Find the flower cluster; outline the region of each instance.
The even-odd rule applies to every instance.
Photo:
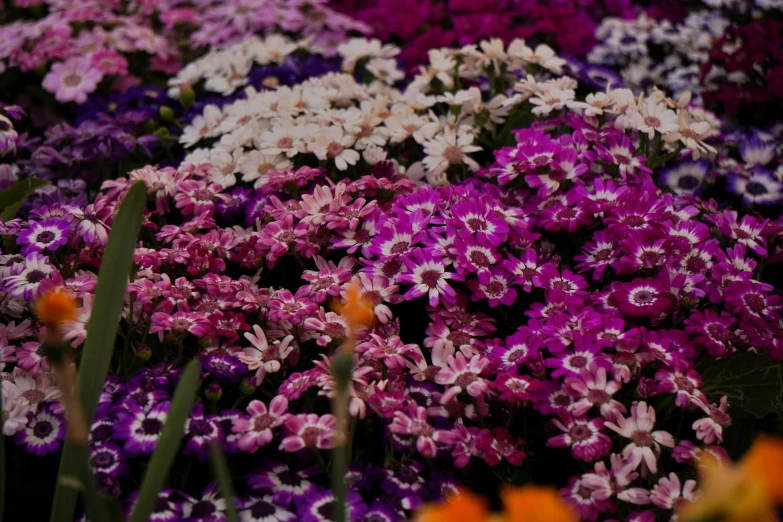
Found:
[[[65,437],[66,416],[53,367],[40,344],[49,327],[32,313],[37,298],[56,289],[76,298],[78,309],[57,326],[78,359],[87,335],[103,253],[118,209],[132,184],[142,181],[148,195],[111,366],[90,432],[90,464],[103,490],[131,510],[143,468],[159,441],[183,367],[193,358],[201,362],[201,384],[168,485],[156,503],[154,521],[225,521],[227,504],[209,474],[210,444],[219,444],[239,478],[237,503],[242,520],[330,521],[337,497],[327,488],[332,448],[348,435],[347,511],[350,521],[408,520],[420,507],[466,487],[490,491],[503,482],[535,481],[556,484],[561,498],[584,520],[666,520],[698,495],[693,466],[730,456],[721,444],[735,426],[734,402],[713,367],[728,368],[736,361],[778,365],[783,359],[781,280],[775,266],[783,260],[783,165],[780,161],[783,126],[742,129],[720,105],[701,106],[724,88],[705,64],[743,59],[742,68],[762,59],[731,50],[755,41],[729,30],[736,3],[709,0],[711,10],[686,12],[671,21],[623,2],[561,2],[550,13],[537,1],[444,4],[457,15],[449,28],[429,3],[338,6],[375,28],[377,39],[347,36],[368,29],[322,2],[144,2],[85,6],[63,16],[64,3],[16,1],[18,10],[49,6],[35,23],[16,23],[25,35],[7,65],[45,69],[44,87],[81,104],[58,113],[59,123],[18,136],[9,118],[23,118],[16,106],[3,105],[0,152],[14,152],[0,168],[0,186],[35,177],[49,180],[0,220],[0,372],[4,435],[13,438],[13,451],[39,457],[58,453]],[[110,52],[123,60],[148,53],[139,70],[163,73],[163,79],[140,75],[148,84],[92,94],[103,77],[86,65],[79,85],[53,79],[71,62]],[[350,345],[353,363],[344,393],[333,373],[333,360]],[[555,32],[553,45],[586,56],[586,63],[564,57],[543,40]],[[347,393],[347,431],[331,405]],[[765,47],[764,72],[774,76],[776,52]],[[131,68],[102,74],[120,82],[137,77]],[[360,322],[345,301],[368,304]],[[582,28],[560,35],[558,17]],[[757,0],[756,10],[776,9],[769,0]],[[547,494],[546,505],[571,516]],[[72,39],[94,44],[95,48],[72,47]],[[509,497],[507,512],[526,503]],[[583,15],[594,3],[606,9]]]

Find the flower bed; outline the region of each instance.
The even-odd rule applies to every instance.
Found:
[[[242,520],[335,520],[335,499],[345,494],[347,520],[388,521],[411,519],[424,506],[465,488],[495,500],[505,484],[546,484],[580,520],[668,520],[698,495],[697,468],[707,460],[738,458],[758,433],[779,431],[783,331],[778,264],[783,257],[781,132],[775,92],[780,38],[775,2],[676,9],[619,2],[496,2],[475,11],[470,3],[447,2],[453,19],[445,20],[438,3],[412,3],[405,12],[395,3],[258,2],[101,3],[74,10],[61,2],[16,2],[4,29],[10,36],[1,81],[42,83],[36,100],[10,96],[2,108],[0,312],[3,429],[8,457],[6,514],[15,520],[31,509],[22,500],[31,487],[52,499],[59,456],[80,415],[92,420],[85,452],[98,488],[128,515],[145,501],[146,469],[155,469],[163,444],[172,459],[150,521],[224,521],[238,511]],[[107,278],[111,230],[129,231],[119,210],[139,200],[140,230],[121,239],[133,254],[117,330],[102,347],[109,373],[91,409],[80,394],[90,376],[81,373],[75,391],[63,378],[90,364],[97,327],[92,318],[110,308],[97,283]],[[56,290],[76,299],[73,312],[54,318],[39,306]],[[199,365],[194,402],[178,409],[193,360]],[[165,426],[182,413],[184,439],[169,447]],[[88,494],[73,517],[96,519]],[[39,499],[31,520],[45,519],[53,501]],[[222,454],[234,479],[233,495],[220,476]],[[343,493],[328,481],[346,463]],[[65,357],[51,346],[66,343]]]

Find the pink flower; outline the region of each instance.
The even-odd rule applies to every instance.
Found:
[[[289,417],[285,424],[285,428],[289,436],[285,437],[281,443],[280,450],[288,452],[295,452],[305,448],[329,449],[334,447],[336,434],[335,427],[338,420],[333,415],[327,414],[320,417],[316,414],[301,414]]]
[[[694,492],[696,485],[696,480],[688,480],[682,485],[678,476],[674,473],[670,473],[668,478],[662,476],[657,485],[652,488],[650,498],[652,503],[657,506],[664,509],[674,509],[684,500],[690,501],[695,500],[696,496]]]
[[[612,443],[610,438],[600,431],[605,424],[601,418],[592,419],[580,418],[567,413],[561,413],[559,419],[553,420],[554,425],[565,433],[551,438],[547,441],[547,446],[558,448],[570,447],[574,458],[590,462],[597,460],[605,456],[610,452]]]
[[[441,404],[446,404],[463,390],[473,397],[480,398],[489,390],[487,384],[480,376],[483,370],[488,367],[490,363],[488,359],[482,359],[480,355],[475,355],[468,362],[462,353],[458,352],[455,356],[449,356],[447,360],[448,367],[440,369],[435,378],[435,382],[449,387],[441,398]]]
[[[266,374],[278,372],[281,368],[281,362],[285,360],[296,347],[292,342],[294,338],[291,334],[287,336],[281,341],[277,340],[270,345],[267,341],[265,333],[258,325],[253,325],[254,335],[247,331],[243,336],[252,343],[252,347],[243,348],[236,356],[239,360],[246,364],[249,370],[257,370],[255,377],[255,385],[258,386],[264,381]]]
[[[128,74],[128,64],[125,58],[115,51],[111,50],[102,50],[93,54],[91,58],[92,64],[95,67],[104,75],[118,75],[123,76]]]
[[[75,101],[80,104],[86,102],[88,94],[96,90],[98,84],[103,78],[101,71],[93,65],[89,57],[74,57],[65,62],[53,64],[49,72],[43,80],[43,87],[50,92],[55,93],[55,98],[61,102]]]
[[[450,431],[437,430],[428,423],[427,410],[423,406],[418,406],[412,402],[408,402],[408,413],[400,411],[395,412],[393,420],[389,428],[392,433],[403,435],[410,435],[416,437],[416,448],[424,457],[434,457],[437,451],[437,445],[442,444],[449,445],[453,443],[454,437]]]
[[[251,401],[247,408],[248,416],[233,419],[233,432],[242,434],[237,446],[242,450],[253,453],[261,447],[270,443],[273,438],[273,429],[283,424],[287,417],[286,411],[288,406],[288,401],[285,397],[278,395],[270,401],[269,410],[263,402],[256,400]]]
[[[631,408],[631,417],[626,419],[621,415],[617,415],[617,424],[608,422],[605,426],[632,441],[623,449],[623,457],[627,459],[640,455],[647,469],[654,474],[657,470],[657,458],[660,453],[660,446],[662,445],[670,448],[674,447],[674,438],[666,431],[652,431],[656,418],[656,411],[644,402],[635,402]]]
[[[708,406],[706,403],[699,399],[694,397],[691,401],[704,411],[709,416],[698,420],[693,423],[692,427],[696,432],[697,439],[704,441],[706,444],[710,444],[716,440],[722,442],[723,429],[727,427],[731,426],[731,418],[727,412],[729,406],[727,397],[723,396],[720,401],[719,405],[712,404]]]

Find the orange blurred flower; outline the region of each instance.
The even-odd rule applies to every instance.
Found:
[[[578,522],[578,518],[568,505],[561,499],[557,491],[552,488],[536,486],[528,486],[520,488],[507,488],[501,494],[505,509],[505,522]]]
[[[35,302],[35,313],[40,320],[49,326],[57,326],[67,321],[75,319],[78,307],[75,299],[67,292],[58,288],[45,293]]]
[[[487,521],[489,516],[484,499],[467,491],[448,496],[443,502],[427,506],[421,510],[415,520],[417,522],[483,522]]]
[[[343,294],[344,298],[342,302],[334,302],[332,306],[335,312],[339,313],[345,318],[352,330],[356,329],[360,326],[370,326],[375,320],[374,304],[372,300],[362,295],[361,289],[358,283],[354,282],[350,282],[347,286]]]
[[[776,507],[783,503],[783,441],[761,435],[754,443],[750,450],[736,466],[725,465],[711,456],[705,456],[699,464],[703,464],[700,496],[693,502],[685,505],[678,511],[679,519],[683,522],[693,522],[709,519],[715,519],[724,522],[777,522]]]

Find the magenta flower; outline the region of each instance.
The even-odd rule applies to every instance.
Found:
[[[428,423],[427,409],[412,402],[408,402],[408,412],[398,411],[394,412],[394,418],[389,428],[392,433],[403,435],[408,435],[416,438],[416,448],[424,457],[434,457],[437,451],[439,445],[449,445],[453,443],[454,437],[450,431],[437,430]]]
[[[305,448],[330,449],[334,447],[336,434],[335,428],[337,420],[331,413],[320,416],[316,414],[299,414],[288,418],[285,422],[285,431],[288,435],[282,440],[279,450],[289,452],[295,452]]]
[[[408,283],[414,285],[403,295],[404,299],[409,300],[428,295],[430,306],[437,306],[441,300],[453,303],[456,297],[456,291],[448,284],[447,280],[454,280],[458,281],[462,279],[457,273],[447,271],[443,260],[435,257],[425,249],[417,249],[404,261],[409,271],[398,278],[399,283]]]
[[[272,321],[288,321],[295,325],[301,324],[305,318],[313,314],[318,308],[316,303],[305,297],[298,298],[293,296],[289,290],[280,290],[274,294],[268,303],[268,307],[269,311],[268,316]]]
[[[497,307],[501,303],[507,306],[511,306],[517,298],[517,292],[511,286],[511,277],[506,271],[501,268],[496,268],[493,272],[486,271],[479,273],[478,280],[472,278],[468,282],[468,286],[472,291],[471,300],[476,301],[483,299],[488,299],[490,307]]]
[[[247,408],[248,417],[241,417],[233,420],[233,432],[242,434],[237,445],[243,451],[254,453],[261,447],[265,446],[273,440],[273,430],[287,421],[288,400],[284,396],[278,395],[271,400],[268,410],[263,402],[256,400],[251,401]]]
[[[693,398],[693,403],[705,412],[708,416],[698,420],[693,423],[692,427],[696,432],[696,436],[698,440],[702,440],[705,444],[710,444],[716,440],[723,442],[723,430],[732,424],[731,417],[727,412],[729,407],[727,397],[723,395],[718,405],[714,404],[708,404],[697,398]]]
[[[674,438],[667,431],[653,431],[656,418],[655,410],[644,402],[635,402],[631,408],[631,417],[626,418],[621,415],[616,415],[616,423],[607,422],[605,426],[631,441],[623,450],[623,455],[625,459],[641,456],[641,461],[652,474],[657,473],[657,461],[662,446],[674,448]]]
[[[441,398],[441,404],[446,404],[460,392],[465,391],[474,398],[481,398],[488,390],[487,384],[481,377],[481,373],[489,366],[490,361],[476,354],[468,361],[462,353],[458,352],[455,356],[449,356],[447,360],[448,367],[440,369],[435,378],[435,382],[448,387],[446,391]]]
[[[576,417],[568,413],[562,413],[553,422],[557,428],[565,433],[547,439],[547,447],[563,448],[570,447],[573,457],[577,459],[592,462],[606,456],[611,450],[611,439],[601,431],[605,423],[601,418],[591,419]]]
[[[75,101],[76,103],[81,104],[87,101],[87,95],[95,90],[103,77],[103,73],[94,65],[89,57],[77,56],[70,59],[63,63],[54,63],[44,79],[42,85],[46,90],[55,94],[55,98],[61,102]]]
[[[569,407],[571,412],[578,417],[585,416],[592,407],[598,407],[601,414],[605,419],[610,419],[621,413],[625,413],[626,409],[624,405],[612,397],[622,388],[621,382],[607,379],[607,372],[605,368],[593,366],[589,369],[582,369],[579,373],[579,377],[572,377],[565,379],[566,392],[573,393],[576,400]]]

